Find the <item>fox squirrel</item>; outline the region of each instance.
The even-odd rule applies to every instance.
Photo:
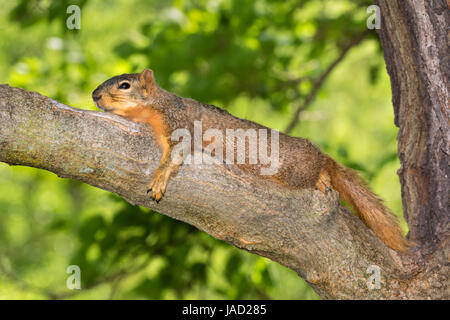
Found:
[[[263,126],[247,120],[237,118],[225,111],[214,106],[201,103],[192,99],[181,98],[157,86],[152,69],[146,69],[138,74],[125,74],[113,77],[96,88],[92,95],[94,102],[98,108],[124,117],[136,122],[148,123],[157,136],[157,143],[163,154],[146,192],[151,192],[151,198],[159,202],[165,192],[169,178],[178,168],[180,164],[172,160],[171,153],[176,143],[170,139],[174,129],[183,128],[188,129],[191,135],[194,129],[194,121],[201,121],[203,129],[214,128],[223,132],[227,129],[269,129]],[[279,171],[272,175],[259,175],[264,179],[270,179],[288,187],[298,189],[316,187],[323,192],[330,187],[334,188],[344,200],[354,208],[358,217],[389,247],[399,251],[406,251],[410,245],[403,236],[395,216],[383,204],[381,199],[368,189],[363,179],[354,171],[344,167],[322,152],[308,140],[279,133]],[[258,175],[258,165],[244,164],[236,165],[248,173]]]

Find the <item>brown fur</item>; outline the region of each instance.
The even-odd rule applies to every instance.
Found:
[[[187,128],[193,136],[194,120],[201,120],[204,131],[210,127],[221,131],[225,137],[225,129],[259,129],[268,128],[253,122],[235,117],[223,110],[211,105],[204,104],[194,100],[179,97],[158,87],[155,82],[152,71],[147,69],[139,74],[126,74],[114,77],[101,84],[93,93],[94,100],[99,108],[122,116],[134,121],[147,123],[152,127],[158,139],[158,145],[161,149],[163,154],[159,165],[149,186],[152,198],[158,201],[162,198],[171,174],[178,169],[179,165],[172,162],[171,153],[174,143],[169,139],[174,129]],[[402,251],[408,249],[408,244],[403,237],[394,215],[385,207],[380,199],[365,186],[365,182],[353,171],[340,165],[330,157],[324,154],[314,145],[306,139],[293,137],[279,133],[279,160],[280,166],[278,172],[273,175],[260,175],[261,164],[235,164],[250,174],[275,181],[288,187],[297,189],[317,187],[324,192],[330,185],[339,192],[340,196],[354,208],[357,214],[364,222],[370,228],[391,248]],[[124,83],[128,83],[130,88],[119,88]]]
[[[343,167],[330,157],[326,155],[326,172],[330,175],[333,188],[338,191],[340,196],[349,204],[353,207],[358,217],[371,229],[375,232],[380,239],[390,247],[401,252],[407,250],[410,244],[403,236],[397,220],[394,214],[384,205],[382,200],[367,187],[365,181],[353,170]]]

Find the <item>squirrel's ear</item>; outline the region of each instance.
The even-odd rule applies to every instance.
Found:
[[[154,90],[155,85],[154,74],[152,70],[150,69],[144,69],[139,75],[139,81],[141,85],[145,90],[148,93],[146,94],[151,94]]]

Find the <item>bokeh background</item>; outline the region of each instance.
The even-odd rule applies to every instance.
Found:
[[[38,92],[75,107],[95,110],[90,94],[97,85],[114,75],[139,71],[148,67],[153,69],[159,85],[179,95],[189,97],[224,108],[233,114],[284,131],[293,120],[297,109],[303,109],[290,134],[309,139],[342,163],[359,171],[400,218],[402,212],[399,181],[396,172],[399,167],[389,79],[386,73],[382,52],[376,32],[366,30],[367,8],[373,2],[358,0],[160,0],[10,1],[0,0],[0,82]],[[237,249],[187,225],[141,207],[132,206],[113,194],[73,180],[58,178],[55,174],[28,167],[12,167],[0,162],[0,299],[319,299],[312,289],[294,272],[266,259]],[[81,7],[81,30],[69,30],[66,25],[67,7],[75,3]],[[81,267],[82,290],[68,290],[66,268],[74,264]]]

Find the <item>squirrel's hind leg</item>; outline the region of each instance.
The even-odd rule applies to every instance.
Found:
[[[329,175],[326,170],[323,169],[320,174],[319,177],[319,178],[315,185],[322,193],[324,193],[328,190],[332,188],[331,181],[331,179]]]

